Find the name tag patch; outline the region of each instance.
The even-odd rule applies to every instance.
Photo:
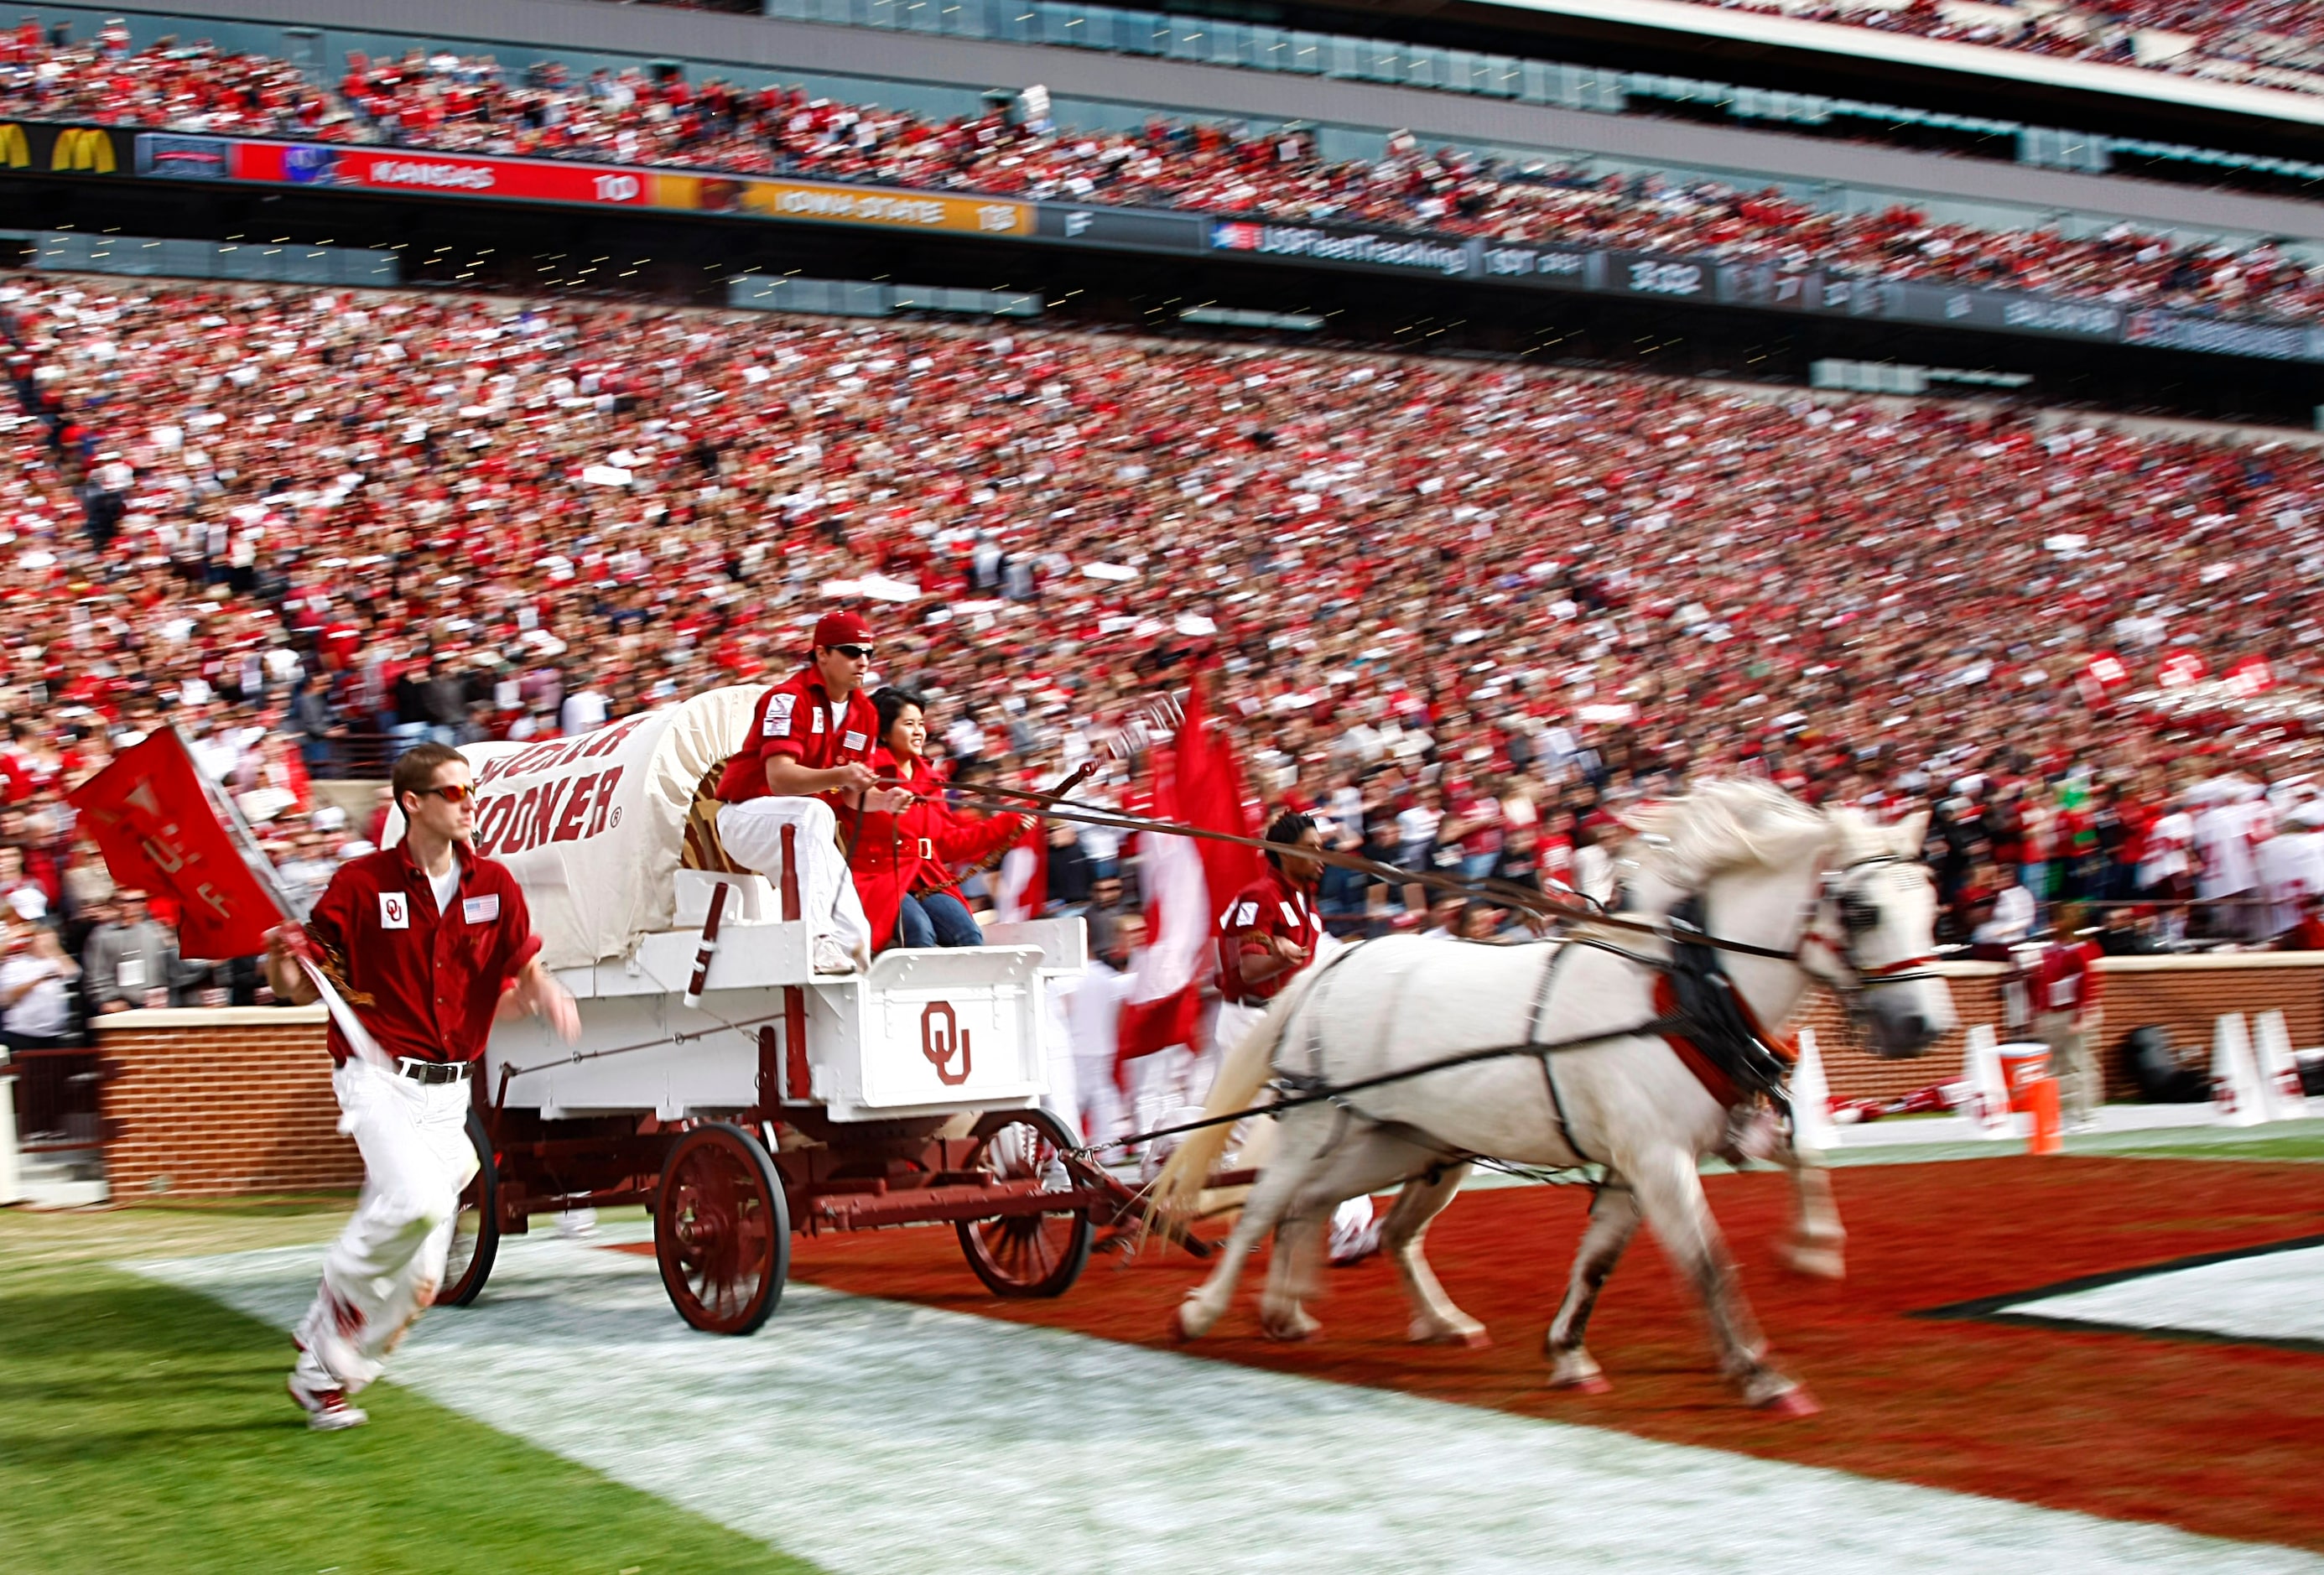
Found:
[[[465,899],[463,903],[464,923],[474,925],[490,923],[497,919],[500,911],[499,896],[495,894]]]
[[[811,711],[812,730],[815,734],[819,735],[825,733],[825,717],[822,709],[818,707]]]
[[[380,923],[382,929],[402,930],[409,928],[409,898],[405,892],[379,892]]]

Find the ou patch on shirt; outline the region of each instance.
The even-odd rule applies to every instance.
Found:
[[[484,896],[467,898],[463,901],[463,921],[469,925],[480,925],[496,921],[501,907],[499,895],[495,893]]]
[[[392,930],[409,929],[410,909],[408,894],[401,891],[382,891],[378,893],[381,928]]]

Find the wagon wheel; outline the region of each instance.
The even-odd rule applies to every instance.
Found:
[[[682,1319],[696,1329],[721,1334],[747,1334],[761,1327],[779,1299],[788,1267],[790,1230],[785,1195],[768,1154],[757,1139],[737,1126],[718,1121],[696,1127],[677,1139],[664,1165],[655,1206],[656,1255],[666,1290]]]
[[[956,1223],[956,1230],[971,1268],[995,1294],[1008,1298],[1056,1297],[1071,1286],[1087,1262],[1094,1232],[1087,1204],[1071,1210],[1036,1215],[1013,1215]],[[964,1168],[987,1171],[997,1183],[1041,1179],[1045,1190],[1070,1191],[1074,1184],[1059,1158],[1074,1139],[1050,1111],[1037,1110],[985,1114],[972,1133],[978,1145]]]
[[[478,1158],[478,1169],[460,1195],[455,1230],[434,1303],[438,1306],[467,1306],[480,1294],[493,1266],[501,1234],[497,1204],[497,1165],[482,1117],[473,1108],[467,1115],[465,1131]]]

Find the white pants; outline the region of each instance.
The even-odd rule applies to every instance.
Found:
[[[379,1377],[383,1359],[435,1297],[456,1220],[459,1195],[478,1167],[466,1128],[471,1091],[466,1081],[424,1085],[359,1059],[351,1059],[333,1075],[342,1113],[337,1129],[354,1138],[365,1165],[365,1179],[355,1214],[327,1254],[318,1295],[297,1332],[303,1349],[298,1370],[316,1386],[357,1391]]]
[[[1056,987],[1059,981],[1044,981],[1041,1044],[1048,1091],[1046,1106],[1085,1142],[1093,1140],[1082,1128],[1084,1111],[1078,1088],[1078,1067],[1065,1005]]]
[[[794,826],[801,914],[814,936],[831,936],[863,967],[870,966],[871,930],[851,873],[837,842],[835,815],[821,798],[764,797],[743,803],[723,806],[717,815],[717,829],[724,849],[733,860],[767,877],[779,890],[782,875],[782,828]]]
[[[1074,1055],[1075,1086],[1081,1104],[1081,1122],[1086,1142],[1105,1142],[1133,1131],[1129,1110],[1115,1082],[1115,1055],[1111,1051],[1077,1048]]]

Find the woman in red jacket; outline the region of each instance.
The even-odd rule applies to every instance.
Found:
[[[899,783],[917,796],[911,806],[896,814],[864,813],[854,836],[849,861],[877,951],[895,941],[908,947],[976,945],[982,934],[953,878],[952,864],[978,862],[1003,850],[1024,833],[1029,818],[1013,814],[976,820],[956,814],[942,802],[943,785],[924,755],[927,734],[923,701],[912,691],[888,686],[873,695],[881,741],[871,763],[883,783]]]

